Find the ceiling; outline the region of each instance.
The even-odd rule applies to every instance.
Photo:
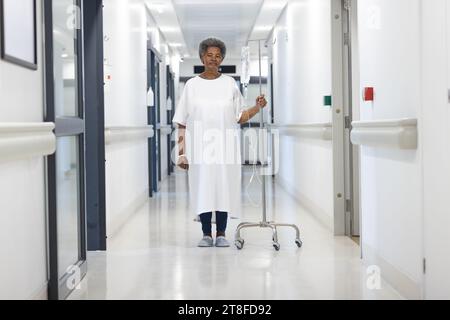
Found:
[[[289,0],[145,0],[150,12],[170,46],[183,57],[198,58],[198,47],[201,41],[209,37],[218,37],[226,43],[228,51],[227,57],[240,59],[242,47],[247,45],[249,39],[266,39],[270,34],[275,23]]]
[[[195,58],[198,54],[198,47],[201,41],[211,36],[219,38],[225,42],[229,52],[228,57],[240,56],[241,49],[249,37],[264,0],[228,0],[224,1],[220,0],[211,1],[197,0],[174,0],[174,5],[187,46],[189,54]]]

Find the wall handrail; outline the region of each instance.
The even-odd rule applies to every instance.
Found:
[[[159,129],[161,130],[161,134],[164,135],[168,135],[172,134],[173,130],[173,129],[172,125],[166,124],[168,125],[160,125]]]
[[[148,139],[154,137],[154,133],[153,126],[149,125],[150,126],[113,126],[105,128],[105,142],[107,145],[115,143],[118,143],[132,141]]]
[[[354,145],[406,150],[413,150],[418,148],[418,119],[406,118],[404,119],[381,120],[375,121],[357,121],[352,123],[351,141]]]
[[[271,130],[278,130],[280,135],[292,137],[303,138],[318,140],[331,141],[333,136],[333,127],[331,121],[326,123],[316,123],[294,124],[282,125],[272,124],[267,126]]]
[[[46,156],[53,154],[56,150],[56,137],[54,131],[55,127],[55,123],[0,123],[0,162],[13,161]]]

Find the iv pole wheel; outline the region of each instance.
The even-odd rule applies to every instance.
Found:
[[[235,241],[235,246],[236,246],[238,250],[242,250],[244,246],[245,242],[243,239],[240,239]]]
[[[298,248],[302,248],[303,244],[303,242],[299,239],[298,239],[294,242],[297,244]]]
[[[275,243],[274,241],[273,246],[276,251],[280,251],[281,247],[279,243]]]

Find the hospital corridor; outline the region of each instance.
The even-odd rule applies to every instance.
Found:
[[[312,218],[283,190],[273,185],[271,192],[273,196],[269,202],[274,219],[285,220],[301,224],[304,238],[313,242],[300,253],[292,238],[294,234],[287,232],[280,234],[280,241],[284,245],[278,254],[273,251],[270,231],[260,232],[256,230],[248,231],[246,249],[236,255],[235,250],[206,251],[197,249],[198,227],[184,214],[187,201],[184,175],[174,175],[162,187],[161,194],[156,200],[145,205],[117,234],[111,242],[107,252],[93,253],[89,256],[90,266],[87,278],[70,299],[130,299],[199,300],[206,299],[235,300],[322,299],[403,299],[400,295],[384,281],[380,290],[370,290],[366,285],[366,269],[360,262],[360,251],[358,246],[349,238],[335,239],[326,228]],[[245,218],[255,222],[260,220],[260,210],[243,200],[243,206],[246,210]],[[256,199],[260,190],[252,188],[251,193]],[[232,222],[233,230],[238,222]]]
[[[276,301],[341,300],[450,300],[450,53],[450,0],[0,0],[0,300],[114,300],[177,301],[178,315],[199,315],[207,309],[188,307],[208,305],[208,301],[233,302],[233,315],[260,315]],[[262,306],[245,306],[238,301],[260,301]]]

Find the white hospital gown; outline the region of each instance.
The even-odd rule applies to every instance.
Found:
[[[245,107],[245,101],[233,77],[223,75],[216,80],[207,80],[200,77],[195,77],[187,82],[176,110],[173,122],[186,126],[186,148],[185,153],[189,161],[189,181],[190,209],[193,216],[197,218],[202,213],[221,211],[228,212],[230,216],[239,217],[241,204],[241,186],[242,170],[240,132],[239,120]]]

